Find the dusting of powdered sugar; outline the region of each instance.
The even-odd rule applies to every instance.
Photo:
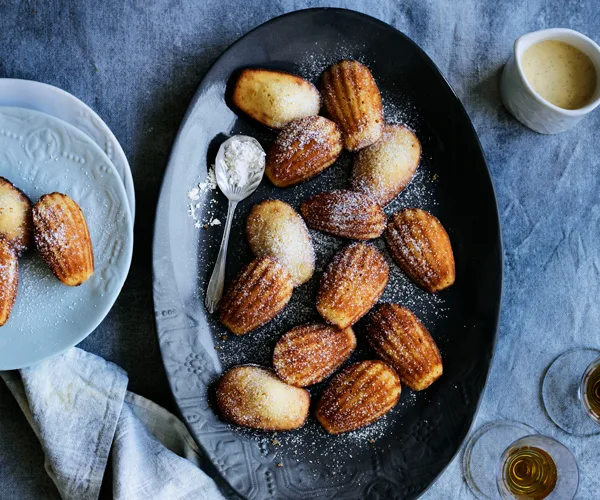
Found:
[[[333,58],[328,54],[313,52],[303,54],[300,58],[298,65],[298,73],[304,78],[317,85],[322,74],[329,66],[341,60],[346,59],[355,60],[369,67],[370,60],[363,55],[364,51],[364,45],[358,45],[351,48],[339,43],[335,51],[336,56]]]
[[[213,195],[217,189],[217,185],[214,164],[209,169],[207,175],[187,192],[188,204],[188,215],[194,222],[194,227],[198,229],[204,227],[205,229],[211,226],[221,225],[221,221],[213,215],[217,204],[217,200]],[[203,216],[198,212],[203,208],[207,209]]]
[[[228,184],[234,188],[243,188],[250,184],[256,176],[261,175],[264,170],[265,162],[265,152],[255,140],[236,140],[235,137],[225,143],[223,158],[220,165],[226,176]]]
[[[210,167],[206,176],[201,182],[188,191],[188,198],[192,201],[197,201],[200,199],[201,193],[211,190],[216,190],[217,186],[216,178],[215,173],[215,169],[214,165],[210,166]]]
[[[314,409],[330,379],[308,388],[311,396],[311,414],[303,427],[295,431],[274,433],[251,430],[228,424],[232,433],[255,443],[264,455],[296,460],[299,466],[314,466],[315,477],[322,471],[316,466],[325,463],[332,474],[341,473],[348,462],[398,445],[399,435],[408,434],[413,421],[410,415],[428,401],[428,394],[403,388],[400,401],[388,414],[373,424],[361,429],[335,436],[328,435],[312,416]],[[318,288],[323,273],[336,253],[349,244],[349,240],[309,229],[315,253],[315,273],[308,282],[296,288],[286,308],[273,320],[261,328],[242,336],[229,334],[215,316],[208,317],[215,347],[223,370],[239,364],[253,363],[272,368],[273,348],[280,337],[295,326],[321,319],[315,307]],[[417,106],[400,90],[397,82],[381,80],[375,72],[374,77],[380,87],[386,122],[405,125],[416,133],[422,145],[422,155],[418,169],[406,189],[383,210],[388,217],[401,208],[408,207],[424,208],[435,213],[439,205],[440,193],[438,183],[444,167],[435,157],[434,138],[430,137],[426,124],[421,123]],[[443,346],[448,337],[444,327],[449,309],[445,294],[431,294],[416,286],[392,260],[383,237],[371,241],[385,255],[390,267],[389,282],[379,302],[397,302],[413,311],[431,332],[444,355]],[[290,204],[297,212],[302,201],[317,193],[348,188],[353,162],[353,155],[344,150],[334,164],[309,182],[291,188],[277,189],[264,180],[256,194],[254,203],[267,198],[276,198]],[[340,47],[334,58],[320,54],[305,54],[298,64],[296,73],[318,86],[321,73],[332,64],[342,59],[356,59],[371,69],[373,62],[361,56],[361,47],[348,48]],[[203,297],[217,252],[220,233],[206,235],[205,248],[211,255],[204,259],[199,278],[199,299]],[[344,366],[360,360],[376,358],[364,340],[366,318],[353,326],[359,345]],[[243,238],[230,247],[229,262],[247,264],[251,257],[247,243]],[[244,222],[253,202],[240,203],[232,234],[243,233]],[[212,212],[213,197],[201,193],[196,209],[204,215]],[[265,133],[265,145],[273,141],[277,135]],[[261,127],[251,129],[258,133]]]

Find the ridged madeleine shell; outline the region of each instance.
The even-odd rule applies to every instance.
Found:
[[[32,211],[35,244],[43,259],[56,277],[63,283],[69,286],[78,286],[91,277],[94,271],[94,259],[91,240],[88,227],[83,213],[77,203],[67,195],[55,192],[50,194],[43,195],[34,206]]]
[[[274,258],[266,256],[253,260],[238,274],[227,288],[223,296],[220,306],[220,320],[231,332],[237,335],[245,334],[269,322],[281,312],[290,300],[293,289],[293,280],[287,268]]]
[[[0,235],[0,326],[3,326],[8,320],[17,295],[18,283],[18,259],[16,251],[6,238]]]
[[[443,374],[443,369],[441,355],[435,342],[429,332],[417,317],[408,309],[395,304],[379,304],[370,315],[370,321],[368,329],[368,342],[378,355],[396,370],[403,384],[418,392],[428,387]]]
[[[336,161],[343,148],[342,135],[335,123],[321,116],[312,116],[291,121],[279,134],[267,153],[266,160],[265,174],[276,187],[288,187],[305,181],[319,174]]]
[[[365,148],[358,152],[355,158],[351,180],[351,189],[370,195],[382,206],[386,205],[402,192],[409,183],[417,170],[421,155],[421,145],[415,134],[405,126],[392,124],[387,124],[384,129],[382,138],[372,145]]]
[[[308,391],[286,384],[280,380],[271,370],[253,365],[242,365],[230,369],[219,380],[216,387],[216,401],[219,412],[229,422],[246,427],[263,430],[274,431],[283,431],[296,429],[304,425],[309,412],[310,398]]]
[[[394,214],[389,221],[385,234],[385,238],[393,258],[409,277],[426,290],[433,293],[444,289],[452,285],[455,280],[455,262],[449,237],[439,220],[431,214],[423,210],[415,208],[405,208]]]
[[[0,236],[3,236],[13,247],[18,255],[22,255],[33,243],[32,206],[30,199],[7,179],[0,177]]]
[[[328,114],[338,125],[342,131],[344,138],[344,147],[350,151],[356,151],[375,143],[382,135],[384,120],[381,98],[379,90],[371,73],[367,67],[357,61],[349,60],[342,60],[326,70],[322,77],[322,91],[324,105]]]
[[[399,378],[395,371],[384,362],[372,360],[359,362],[349,366],[333,378],[323,393],[316,409],[315,416],[326,431],[331,434],[338,434],[354,430],[370,424],[382,417],[397,404],[401,391],[401,386]]]
[[[313,84],[298,76],[280,71],[261,69],[249,68],[241,71],[235,84],[232,95],[233,104],[238,108],[256,120],[271,128],[280,129],[295,119],[319,114],[321,102],[320,94]]]
[[[368,195],[347,190],[339,190],[327,193],[321,193],[313,196],[301,204],[300,211],[309,228],[318,230],[342,237],[359,240],[366,240],[380,237],[386,227],[387,219],[383,209]]]
[[[352,325],[368,312],[382,294],[387,284],[389,276],[389,266],[381,252],[372,245],[367,243],[353,243],[336,254],[322,277],[317,298],[317,310],[328,323],[343,329]]]
[[[303,284],[312,277],[315,266],[315,255],[310,235],[303,219],[290,205],[278,200],[265,200],[253,206],[246,220],[246,234],[252,251],[256,257],[269,256],[273,257],[286,266],[292,277],[295,286]]]
[[[342,330],[319,322],[295,327],[282,336],[275,346],[273,357],[273,366],[280,379],[289,384],[300,387],[316,384],[329,376],[347,360],[356,347],[356,338],[352,329],[348,328]]]

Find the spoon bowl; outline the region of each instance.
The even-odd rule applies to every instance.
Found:
[[[215,159],[215,175],[218,186],[225,196],[231,201],[240,201],[246,198],[256,190],[262,179],[265,169],[263,160],[263,167],[252,176],[248,177],[247,181],[238,185],[231,183],[227,172],[225,160],[225,151],[227,147],[234,142],[250,142],[256,145],[264,154],[264,151],[260,143],[254,137],[243,135],[235,135],[223,142],[220,146]]]

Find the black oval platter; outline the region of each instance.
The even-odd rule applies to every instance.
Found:
[[[475,130],[458,98],[428,56],[411,40],[391,26],[365,15],[342,9],[307,9],[273,19],[242,37],[221,55],[205,76],[185,116],[171,154],[158,205],[153,252],[155,314],[160,345],[171,388],[185,422],[224,480],[242,497],[253,499],[342,499],[359,498],[406,499],[418,497],[446,467],[460,447],[474,419],[493,355],[501,299],[502,251],[497,208],[491,179]],[[455,254],[458,279],[453,287],[437,295],[426,294],[407,279],[395,264],[391,264],[391,280],[382,299],[407,305],[421,318],[438,343],[444,360],[444,377],[420,394],[404,388],[399,405],[375,425],[342,436],[330,436],[312,419],[299,431],[275,434],[243,430],[223,422],[212,409],[212,386],[224,369],[245,362],[269,365],[274,342],[292,326],[318,317],[314,305],[316,289],[324,266],[345,241],[311,231],[317,255],[317,271],[312,279],[297,290],[283,314],[266,326],[241,338],[230,334],[203,308],[204,293],[218,250],[223,226],[196,227],[188,212],[191,204],[200,226],[216,217],[224,222],[227,204],[221,192],[208,190],[192,201],[187,192],[205,178],[221,141],[235,132],[256,136],[266,147],[276,134],[234,112],[224,98],[232,75],[243,67],[263,67],[293,72],[317,83],[321,71],[341,58],[356,58],[369,66],[381,90],[387,120],[406,123],[415,130],[423,145],[422,165],[410,185],[386,211],[390,213],[403,206],[416,206],[434,212],[448,230]],[[345,152],[337,163],[317,178],[294,188],[276,189],[265,178],[258,190],[238,207],[229,248],[227,280],[252,258],[244,234],[244,218],[253,204],[266,198],[279,198],[295,207],[310,194],[347,186],[352,157]],[[351,361],[375,357],[361,342],[362,322],[355,326],[360,344]],[[310,389],[314,406],[322,389],[322,384]],[[385,244],[376,242],[387,255]]]

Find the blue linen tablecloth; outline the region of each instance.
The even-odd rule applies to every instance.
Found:
[[[118,364],[128,372],[130,389],[175,411],[158,352],[154,331],[151,292],[151,240],[158,190],[174,135],[197,85],[211,62],[232,42],[253,27],[284,12],[314,6],[340,6],[362,11],[393,25],[416,41],[432,58],[458,94],[475,125],[488,160],[497,193],[505,248],[504,300],[496,355],[476,426],[497,418],[519,420],[565,443],[576,455],[582,473],[578,499],[594,499],[600,497],[600,437],[572,438],[553,425],[542,408],[539,385],[546,366],[560,353],[573,346],[600,346],[600,202],[600,110],[583,120],[575,129],[558,136],[541,136],[521,126],[501,106],[498,91],[498,76],[519,34],[548,27],[570,27],[600,41],[600,8],[595,0],[463,1],[298,2],[290,0],[128,1],[78,2],[5,1],[0,3],[0,77],[25,78],[53,84],[74,94],[100,113],[120,141],[132,166],[137,196],[136,245],[131,273],[117,304],[100,327],[79,346]],[[44,470],[42,449],[9,390],[0,382],[0,499],[58,498],[58,491]],[[461,477],[459,462],[455,461],[423,498],[430,499],[473,498]]]

